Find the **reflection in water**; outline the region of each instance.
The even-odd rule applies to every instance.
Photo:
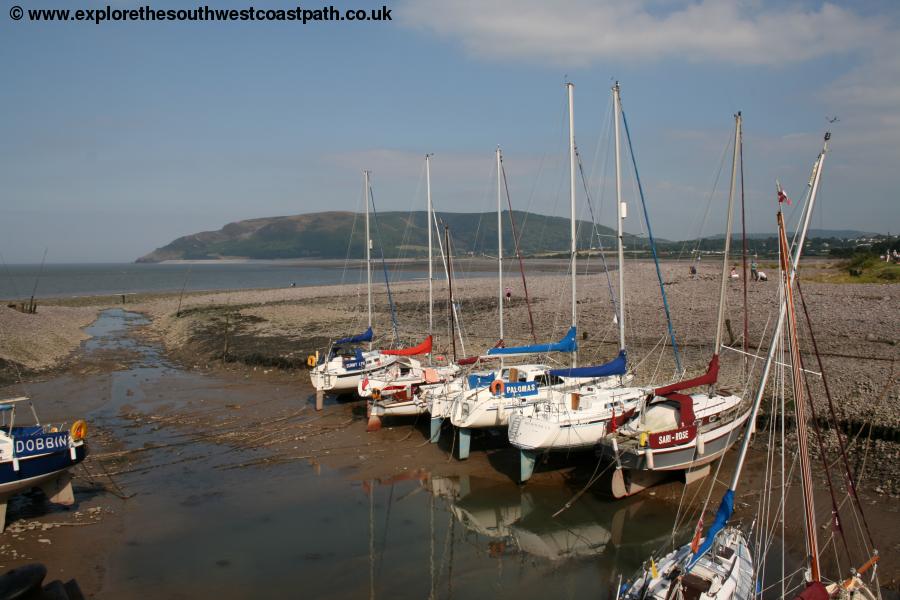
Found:
[[[532,556],[555,561],[620,553],[624,549],[642,555],[667,543],[672,536],[673,509],[664,503],[645,498],[639,498],[621,501],[604,501],[587,493],[557,516],[552,516],[572,498],[573,491],[567,488],[530,486],[526,488],[510,483],[481,481],[464,476],[457,478],[431,477],[424,482],[433,494],[448,500],[449,510],[466,529],[491,539],[489,547],[493,556],[501,550],[508,555],[512,548]]]

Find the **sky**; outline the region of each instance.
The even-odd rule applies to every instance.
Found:
[[[370,169],[377,210],[424,209],[424,155],[432,152],[432,191],[437,210],[484,211],[496,209],[494,148],[501,145],[514,209],[568,215],[566,81],[574,82],[575,127],[594,210],[602,224],[613,226],[610,87],[618,80],[654,235],[679,240],[723,232],[734,112],[743,111],[744,198],[749,232],[775,231],[775,179],[795,198],[801,198],[826,128],[833,132],[813,227],[895,233],[900,227],[900,110],[900,3],[891,0],[847,2],[740,0],[566,0],[387,0],[391,22],[244,22],[42,23],[0,14],[0,112],[0,253],[6,263],[39,262],[46,248],[48,262],[128,262],[181,236],[248,218],[362,208],[362,169]],[[633,173],[623,167],[623,193],[630,208],[625,230],[642,234]],[[107,4],[91,0],[3,0],[27,8],[98,8]],[[186,8],[189,2],[108,0],[113,8]],[[209,2],[214,7],[290,8],[296,5],[277,0]],[[382,7],[383,2],[335,2],[337,9]],[[589,219],[588,197],[579,189],[578,214]]]

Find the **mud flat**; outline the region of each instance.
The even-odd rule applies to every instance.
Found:
[[[101,598],[140,598],[152,592],[168,597],[250,597],[264,585],[272,597],[293,597],[302,581],[310,595],[350,598],[371,592],[418,598],[431,592],[477,595],[491,584],[501,597],[540,597],[555,589],[601,589],[667,542],[677,513],[689,528],[707,494],[706,486],[662,485],[635,502],[613,503],[589,491],[558,520],[549,517],[585,485],[597,465],[593,455],[543,464],[525,489],[514,484],[518,458],[501,436],[485,435],[473,442],[473,455],[465,463],[452,458],[453,437],[444,435],[439,445],[428,444],[425,419],[390,422],[376,434],[365,434],[364,405],[346,398],[329,398],[324,412],[314,412],[305,356],[337,335],[365,329],[365,288],[349,285],[186,295],[147,295],[126,306],[142,314],[111,312],[84,333],[78,320],[110,306],[116,299],[99,299],[65,315],[81,337],[64,342],[57,367],[27,373],[25,382],[0,392],[32,395],[43,418],[53,423],[88,417],[92,454],[76,482],[77,506],[67,512],[26,497],[9,508],[13,533],[3,535],[0,565],[9,568],[33,559],[48,563],[51,577],[76,577],[89,594]],[[898,389],[888,386],[897,356],[899,285],[807,284],[803,288],[844,426],[870,422],[880,427],[854,431],[851,457],[861,474],[864,501],[882,554],[881,581],[897,589],[900,569],[889,557],[900,550],[900,523],[897,518],[898,468]],[[710,261],[693,280],[681,266],[665,265],[668,293],[683,359],[690,373],[702,371],[709,358],[718,284]],[[640,381],[664,381],[673,370],[671,349],[663,348],[664,324],[653,266],[642,262],[628,271],[629,297],[626,316],[630,355]],[[593,274],[579,280],[581,364],[604,360],[615,353],[615,331],[605,275]],[[496,343],[496,281],[481,278],[455,281],[468,354]],[[528,279],[537,338],[558,338],[568,326],[567,278],[545,274]],[[392,289],[404,340],[418,341],[428,317],[424,282],[397,284]],[[775,308],[775,283],[750,285],[750,347],[755,349]],[[530,340],[528,313],[519,281],[508,278],[512,293],[506,324],[510,343]],[[762,482],[763,436],[758,436],[737,518],[751,519]],[[436,281],[435,333],[440,351],[449,352],[443,286]],[[742,288],[729,287],[729,317],[736,344],[740,345]],[[390,332],[390,318],[384,293],[376,294],[375,332]],[[733,386],[740,380],[741,355],[725,350],[725,379]],[[568,553],[547,550],[566,530],[573,534]],[[802,553],[802,543],[790,526],[786,528],[789,552]],[[822,498],[823,522],[830,505]]]

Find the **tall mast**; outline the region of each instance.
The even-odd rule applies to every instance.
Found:
[[[733,207],[736,190],[737,170],[737,164],[741,141],[741,128],[742,118],[740,110],[735,116],[735,126],[731,183],[729,195],[723,262],[716,333],[714,348],[714,355],[718,355],[722,339],[724,321],[726,292],[729,279],[728,265],[733,223]]]
[[[804,515],[811,581],[816,582],[820,580],[817,537],[812,486],[812,478],[809,458],[807,421],[803,391],[801,362],[792,287],[786,284],[783,302],[786,309],[790,342],[795,416],[797,428],[802,489],[804,501]],[[788,281],[793,271],[789,266],[787,257],[788,247],[784,224],[783,213],[778,211],[779,239],[782,270]]]
[[[367,300],[368,326],[372,327],[372,284],[371,261],[371,242],[369,224],[369,177],[370,171],[364,169],[364,186],[365,208],[365,229],[367,288]]]
[[[433,154],[425,154],[426,174],[427,210],[426,226],[428,231],[428,291],[429,311],[428,330],[429,334],[433,334],[433,256],[432,225],[432,219],[433,209],[431,191],[430,166],[430,158]]]
[[[778,346],[776,342],[780,337],[782,332],[786,313],[786,305],[781,303],[778,318],[763,368],[760,382],[756,392],[732,479],[730,487],[732,491],[736,490],[751,440],[751,435],[766,386],[771,367],[774,361]],[[801,229],[794,248],[791,269],[787,282],[787,286],[792,285],[805,241],[818,190],[822,168],[827,151],[827,145],[831,135],[827,131],[822,151],[813,165],[812,184]]]
[[[501,342],[504,338],[504,311],[503,260],[503,249],[502,196],[501,190],[502,182],[502,167],[501,163],[502,159],[500,146],[498,145],[496,151],[497,181],[497,216],[498,238],[498,295],[499,317],[499,334]]]
[[[621,351],[625,351],[625,311],[624,272],[624,244],[623,221],[626,217],[627,208],[621,197],[620,150],[620,140],[619,123],[621,110],[620,89],[617,81],[612,90],[614,102],[615,159],[616,179],[617,219],[617,246],[618,258],[619,302],[618,320],[619,328],[619,346]]]
[[[576,242],[576,165],[574,127],[574,83],[566,83],[568,102],[569,124],[570,184],[570,210],[571,214],[570,225],[570,240],[571,244],[570,253],[571,289],[572,327],[577,327],[577,321],[576,255],[577,251]],[[573,368],[577,366],[577,350],[572,355],[572,364]]]
[[[452,267],[450,245],[450,239],[449,226],[445,225],[445,245],[447,250],[446,255],[449,296],[449,303],[450,309],[449,314],[451,326],[451,337],[453,352],[453,361],[457,362],[457,356],[456,343],[454,333],[456,326],[455,309],[453,297],[452,278]]]

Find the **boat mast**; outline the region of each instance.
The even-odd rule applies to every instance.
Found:
[[[786,314],[786,305],[781,303],[778,318],[762,371],[761,379],[752,404],[750,416],[748,420],[731,483],[730,490],[735,491],[738,485],[743,465],[747,455],[755,422],[765,389],[771,367],[774,361],[778,346],[776,342],[780,337],[782,332]],[[790,273],[787,282],[787,286],[792,285],[805,241],[817,195],[822,169],[827,151],[827,146],[831,136],[830,132],[826,132],[823,148],[813,167],[812,182],[811,189],[799,235],[795,244]]]
[[[619,334],[619,343],[620,351],[625,351],[625,317],[624,266],[624,243],[623,222],[627,214],[627,207],[621,197],[620,150],[620,140],[619,123],[621,110],[620,89],[617,81],[612,89],[614,104],[615,157],[616,181],[617,217],[617,241],[618,263],[619,295],[619,312],[618,316]]]
[[[364,186],[365,208],[365,229],[367,288],[367,300],[368,326],[372,327],[372,285],[371,262],[371,244],[369,224],[369,177],[370,171],[364,169]]]
[[[736,190],[737,170],[737,164],[741,140],[741,132],[742,116],[740,110],[735,116],[735,126],[731,183],[729,195],[722,275],[720,285],[720,291],[716,333],[714,348],[714,357],[719,354],[723,331],[725,310],[727,285],[730,278],[728,269],[729,255],[733,225],[733,207]]]
[[[809,458],[807,421],[804,398],[801,363],[792,285],[786,285],[783,302],[786,307],[790,344],[795,415],[797,428],[802,490],[804,502],[804,514],[811,581],[816,582],[820,581],[817,537],[812,486],[812,478]],[[788,256],[788,247],[785,230],[783,214],[779,209],[778,216],[779,238],[782,272],[784,277],[790,277],[793,272],[789,265]]]
[[[503,263],[503,249],[502,196],[501,190],[502,182],[502,168],[501,163],[502,159],[500,146],[498,145],[496,151],[497,181],[497,212],[498,242],[498,295],[499,317],[499,334],[501,342],[504,338],[504,308]]]
[[[433,255],[432,226],[431,228],[433,209],[431,190],[430,167],[430,159],[433,154],[425,154],[426,176],[427,210],[426,224],[428,232],[428,288],[429,312],[428,331],[430,335],[433,334]]]
[[[449,314],[451,326],[451,337],[453,353],[453,361],[457,362],[457,357],[456,342],[454,334],[456,327],[456,319],[455,308],[453,298],[452,275],[452,267],[450,245],[450,237],[449,226],[445,224],[445,245],[447,250],[446,255],[447,272],[448,278],[449,302],[450,309]]]
[[[577,327],[577,318],[576,255],[577,251],[576,242],[576,194],[575,187],[576,177],[574,123],[574,101],[573,97],[574,83],[566,82],[568,100],[569,126],[570,183],[570,230],[571,256],[570,260],[571,280],[571,291],[572,327]],[[572,352],[572,367],[577,367],[577,350]]]

